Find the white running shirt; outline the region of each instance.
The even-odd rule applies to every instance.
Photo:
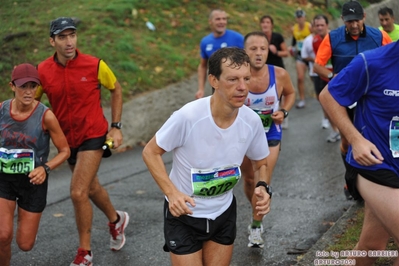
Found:
[[[194,198],[197,207],[187,206],[193,211],[192,217],[201,218],[215,219],[219,216],[230,206],[233,196],[233,189],[229,190],[223,194],[211,197],[206,197],[194,196],[194,186],[192,180],[192,169],[211,169],[235,165],[239,166],[242,162],[245,154],[250,160],[261,160],[269,155],[269,150],[267,141],[261,121],[258,115],[252,110],[244,105],[239,109],[238,114],[232,125],[226,129],[219,128],[215,123],[212,117],[210,106],[210,96],[196,100],[187,104],[172,114],[171,116],[159,130],[156,134],[156,144],[167,152],[173,151],[173,158],[172,169],[169,176],[171,180],[178,190]]]

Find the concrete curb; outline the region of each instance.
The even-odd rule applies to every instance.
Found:
[[[348,220],[356,216],[357,211],[365,205],[356,201],[335,223],[328,231],[324,233],[322,237],[313,245],[303,257],[296,265],[299,266],[303,266],[314,265],[314,261],[316,258],[316,251],[328,251],[327,248],[336,242],[336,235],[340,235],[345,232],[346,228],[347,228]]]

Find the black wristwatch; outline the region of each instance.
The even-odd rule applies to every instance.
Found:
[[[123,128],[122,127],[122,123],[120,122],[113,122],[112,124],[111,122],[111,127],[119,129]]]
[[[288,116],[289,112],[288,111],[284,109],[280,109],[280,111],[282,111],[284,115],[284,119],[285,118]]]
[[[44,168],[47,175],[48,176],[51,171],[50,167],[46,164],[44,164],[43,167]]]
[[[270,196],[271,199],[272,195],[272,190],[270,186],[265,182],[263,181],[259,181],[256,185],[256,187],[263,186],[265,187],[266,191]]]

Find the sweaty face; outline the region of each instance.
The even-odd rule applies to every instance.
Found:
[[[344,22],[347,30],[350,34],[352,36],[359,36],[363,30],[364,23],[364,19],[362,20],[352,20]]]
[[[262,20],[260,24],[262,32],[267,33],[271,32],[273,27],[272,23],[271,23],[270,19],[266,18]]]
[[[244,64],[240,66],[234,65],[236,64],[231,65],[231,60],[226,60],[228,61],[222,63],[222,72],[219,78],[213,77],[213,83],[212,85],[215,89],[215,94],[217,94],[217,97],[221,97],[228,107],[233,108],[237,108],[241,107],[244,103],[248,93],[248,86],[251,75],[250,70],[250,64]]]
[[[385,31],[389,33],[390,32],[394,30],[394,18],[389,15],[390,14],[382,15],[378,14],[379,18],[380,24],[384,30]]]
[[[244,45],[245,46],[245,50],[248,55],[250,59],[250,63],[251,67],[256,69],[260,69],[265,66],[266,61],[268,56],[268,50],[269,52],[268,45],[269,45],[267,39],[265,38],[266,37],[253,35],[253,36],[248,37]]]
[[[212,31],[219,35],[223,35],[226,29],[227,23],[227,15],[225,12],[221,11],[213,11],[212,15],[209,21],[210,26]]]
[[[313,28],[316,34],[323,36],[326,36],[328,32],[328,25],[327,25],[325,20],[323,19],[315,19]]]

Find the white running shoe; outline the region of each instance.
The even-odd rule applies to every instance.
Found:
[[[339,132],[332,131],[328,137],[327,140],[327,142],[332,143],[339,141],[341,139],[340,134]]]
[[[74,260],[70,265],[71,266],[92,266],[93,264],[92,262],[93,258],[93,254],[92,252],[90,256],[87,250],[80,248],[78,248],[77,254]]]
[[[327,118],[323,118],[321,124],[323,129],[328,129],[330,125],[329,120]]]
[[[264,246],[264,240],[263,240],[261,235],[262,233],[262,228],[254,228],[250,227],[250,233],[248,238],[249,240],[248,247],[252,247],[263,248]]]
[[[108,223],[109,229],[109,231],[111,235],[110,242],[110,246],[111,250],[115,250],[113,251],[119,250],[124,246],[125,242],[125,236],[124,231],[127,226],[129,222],[129,216],[127,212],[117,211],[118,214],[120,218],[119,222],[116,224]]]
[[[251,234],[252,226],[250,225],[252,224],[248,225],[248,234]],[[261,224],[260,230],[261,228],[261,233],[265,232],[264,231],[263,224]]]
[[[300,109],[305,107],[305,100],[301,100],[296,104],[296,108]]]

